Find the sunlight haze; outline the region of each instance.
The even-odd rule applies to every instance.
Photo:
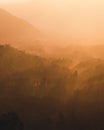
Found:
[[[46,1],[40,0],[20,0],[22,1],[16,0],[0,0],[2,4],[1,3],[1,7],[7,10],[15,15],[24,19],[35,26],[36,27],[41,31],[48,35],[52,36],[53,37],[65,39],[78,40],[78,41],[83,43],[83,42],[87,43],[92,44],[99,42],[101,42],[101,44],[104,40],[103,34],[104,34],[104,8],[104,1],[102,0],[44,0]]]
[[[0,0],[0,130],[104,130],[104,0]]]

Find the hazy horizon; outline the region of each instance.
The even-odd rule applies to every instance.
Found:
[[[104,1],[102,0],[0,0],[0,130],[104,130],[104,56]]]
[[[31,23],[37,28],[44,33],[49,35],[60,39],[60,37],[63,39],[67,39],[66,41],[71,39],[72,40],[73,39],[83,43],[84,42],[88,44],[93,44],[98,43],[102,44],[104,41],[103,32],[104,34],[104,24],[103,26],[104,20],[103,16],[104,14],[104,8],[103,10],[104,3],[102,0],[98,1],[99,0],[93,1],[95,0],[88,1],[90,0],[86,1],[78,0],[80,1],[74,0],[75,1],[61,0],[50,0],[52,1],[45,0],[47,1],[38,0],[30,1],[26,0],[18,2],[10,0],[6,1],[8,0],[3,1],[1,0],[1,5],[0,7],[3,8],[12,13],[18,17],[20,17]]]

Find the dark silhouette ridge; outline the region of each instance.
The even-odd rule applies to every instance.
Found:
[[[61,58],[57,59],[47,59],[37,56],[31,55],[12,47],[8,45],[1,45],[0,48],[0,114],[7,113],[2,115],[0,119],[0,126],[4,130],[8,128],[15,130],[14,128],[22,130],[23,129],[23,125],[21,121],[18,117],[19,114],[23,122],[26,130],[75,130],[104,130],[104,125],[103,121],[104,119],[104,61],[100,59],[93,59],[81,61],[76,65],[72,67],[69,62],[66,62],[66,59]],[[8,111],[14,111],[18,114],[12,113],[8,113]]]

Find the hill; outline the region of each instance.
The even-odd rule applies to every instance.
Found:
[[[104,91],[103,85],[104,87],[104,61],[98,59],[84,60],[82,61],[74,67],[70,69],[66,64],[64,60],[60,59],[46,59],[39,56],[35,56],[31,55],[12,47],[8,45],[1,45],[0,48],[0,106],[1,104],[0,110],[0,114],[8,112],[15,112],[20,115],[24,122],[27,130],[31,130],[36,129],[41,130],[44,128],[49,129],[53,128],[58,130],[62,127],[62,130],[66,130],[70,129],[72,130],[83,129],[88,130],[92,128],[96,130],[103,127],[103,123],[100,122],[104,119],[103,112],[104,105],[103,104],[104,100],[103,99]],[[87,124],[86,122],[87,119]]]
[[[0,43],[3,44],[9,44],[15,47],[18,47],[25,50],[26,48],[28,51],[30,47],[31,49],[34,45],[36,48],[40,48],[37,46],[41,46],[39,44],[41,40],[43,37],[39,30],[35,28],[35,27],[24,20],[17,17],[2,9],[0,9]],[[35,48],[34,51],[36,50]]]
[[[63,64],[61,60],[49,60],[38,56],[34,56],[25,53],[9,46],[10,45],[6,45],[4,46],[0,46],[0,78],[1,90],[7,91],[8,89],[8,93],[14,89],[18,89],[16,88],[20,87],[19,91],[21,91],[23,95],[25,93],[26,89],[28,89],[27,94],[36,96],[38,94],[39,97],[39,94],[41,98],[42,94],[44,96],[53,93],[55,97],[55,95],[61,98],[60,95],[59,93],[58,95],[56,94],[61,92],[65,95],[67,89],[70,90],[73,90],[74,88],[75,82],[74,84],[75,79],[76,81],[77,75],[74,75],[74,72],[73,72]],[[22,90],[22,86],[24,88],[23,91]],[[69,90],[68,94],[71,92]],[[68,84],[70,84],[70,88],[69,86]],[[12,95],[11,93],[9,96]],[[57,93],[56,92],[54,91],[57,91]],[[30,90],[30,94],[29,92]]]

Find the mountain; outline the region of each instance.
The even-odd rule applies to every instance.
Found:
[[[0,109],[0,113],[11,111],[14,111],[20,115],[21,115],[27,129],[28,130],[32,130],[36,128],[39,130],[42,130],[44,126],[48,130],[48,123],[50,128],[57,128],[57,130],[60,130],[60,128],[64,128],[61,130],[66,130],[70,129],[78,130],[77,128],[81,129],[80,130],[86,126],[86,130],[91,130],[90,127],[95,129],[93,130],[97,130],[103,126],[102,120],[104,119],[104,86],[104,61],[99,59],[84,60],[82,61],[74,67],[70,69],[63,60],[57,59],[59,60],[53,59],[49,60],[49,59],[42,58],[39,56],[35,56],[31,55],[12,47],[8,45],[0,45],[0,105],[1,105]],[[43,127],[40,128],[40,123]],[[52,122],[49,124],[50,120]],[[61,121],[61,126],[59,125]],[[46,124],[46,126],[43,125]]]
[[[25,93],[25,92],[27,88],[29,93],[29,89],[32,94],[33,91],[35,96],[35,92],[38,88],[39,90],[39,94],[43,93],[42,96],[45,93],[49,94],[54,92],[54,96],[55,95],[65,89],[72,89],[75,87],[71,87],[75,84],[74,81],[74,77],[76,80],[76,76],[66,67],[60,62],[62,61],[51,60],[51,61],[44,58],[38,57],[40,56],[35,56],[28,54],[25,53],[14,48],[9,46],[10,45],[6,45],[4,46],[0,46],[0,83],[3,88],[1,88],[1,89],[5,88],[5,90],[7,89],[9,93],[8,86],[11,92],[12,88],[11,90],[10,88],[12,87],[17,89],[19,85],[20,87],[20,91],[22,91],[22,86],[24,89],[23,93]],[[68,83],[71,84],[70,88],[68,87]],[[50,91],[52,88],[52,92]],[[6,86],[6,89],[5,87],[3,86]],[[63,87],[64,84],[64,89]],[[62,93],[64,94],[63,91]],[[57,92],[56,94],[56,90]],[[67,78],[64,78],[65,77]],[[45,91],[47,92],[44,92]],[[60,94],[58,95],[59,96]]]
[[[0,47],[0,73],[1,71],[0,76],[0,80],[4,79],[5,77],[10,76],[10,75],[18,72],[18,73],[21,72],[25,71],[29,69],[36,68],[41,65],[42,67],[43,63],[43,60],[45,60],[40,57],[36,56],[32,56],[16,49],[11,47],[12,46],[7,45],[3,46],[2,44]]]
[[[39,46],[39,44],[38,43],[40,43],[42,37],[42,35],[39,30],[37,29],[35,27],[27,22],[25,20],[21,19],[7,12],[8,12],[2,9],[0,9],[0,42],[1,44],[10,44],[10,45],[13,45],[13,46],[18,47],[20,48],[21,47],[21,49],[24,49],[25,50],[25,49],[28,49],[29,50],[29,48],[32,48],[34,45],[36,48],[39,48],[39,47],[36,47],[36,46]],[[35,43],[36,43],[36,46],[35,46]]]

